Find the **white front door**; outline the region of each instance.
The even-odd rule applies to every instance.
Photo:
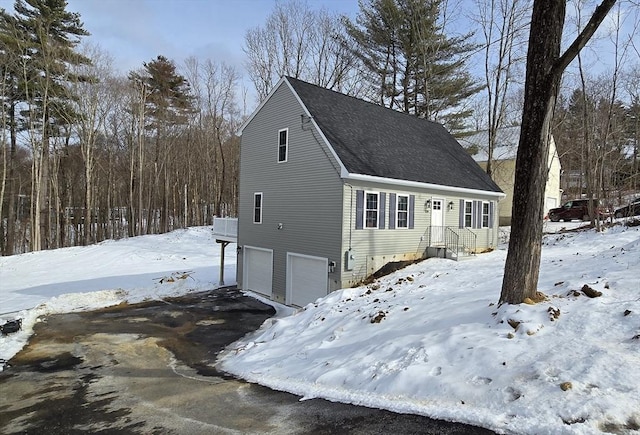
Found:
[[[445,229],[444,226],[444,199],[440,198],[432,198],[431,217],[431,245],[442,245],[445,239],[444,234]]]

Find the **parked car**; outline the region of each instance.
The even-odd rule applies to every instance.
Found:
[[[589,220],[588,201],[587,199],[577,199],[566,202],[562,207],[549,210],[548,216],[551,221],[556,222],[562,220],[566,222],[574,219]],[[610,215],[609,210],[601,207],[596,199],[592,199],[592,201],[594,212],[600,219],[604,219]]]
[[[629,204],[623,207],[619,208],[614,211],[614,216],[617,218],[627,217],[640,215],[640,197],[636,197],[638,198],[633,199]]]

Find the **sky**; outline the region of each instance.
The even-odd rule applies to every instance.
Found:
[[[113,56],[118,69],[124,72],[142,67],[142,63],[163,55],[179,63],[190,56],[221,61],[234,66],[239,70],[243,69],[244,55],[242,50],[246,30],[263,25],[274,6],[276,0],[68,0],[67,10],[80,13],[84,26],[92,35],[86,39],[99,44]],[[323,6],[330,11],[356,16],[358,8],[357,0],[310,0],[310,4]]]
[[[245,55],[243,51],[244,39],[247,30],[264,25],[277,0],[68,0],[67,10],[79,13],[85,29],[92,34],[82,40],[86,42],[98,45],[112,56],[114,68],[122,74],[143,67],[143,63],[162,55],[174,61],[179,66],[190,56],[211,60],[233,66],[241,75],[242,84],[252,95],[253,86],[244,70]],[[597,38],[585,48],[583,59],[590,72],[603,72],[613,66],[611,40],[605,33],[613,27],[615,14],[611,13],[597,34]],[[465,33],[469,30],[469,20],[477,19],[475,0],[454,0],[450,2],[455,17],[452,32]],[[355,19],[359,11],[358,0],[306,0],[314,8],[322,8]],[[640,8],[630,6],[628,1],[622,3],[621,15],[624,29],[621,39],[629,38],[636,21],[640,19]],[[474,76],[483,78],[482,58],[481,54],[471,59],[469,67]],[[575,26],[575,10],[570,7],[567,12],[567,28],[571,38],[576,35],[571,29]],[[630,49],[628,55],[635,64],[639,63],[637,51],[640,47],[636,42],[635,49]],[[14,0],[0,0],[0,7],[13,11]],[[575,65],[569,68],[568,76],[575,75]],[[591,11],[587,6],[584,13]]]
[[[640,227],[613,226],[600,233],[590,230],[564,232],[581,226],[582,222],[545,223],[539,287],[548,299],[535,305],[497,305],[506,255],[504,242],[496,250],[459,262],[437,258],[425,260],[361,287],[338,290],[298,310],[273,303],[278,314],[265,322],[260,329],[227,347],[217,364],[221,369],[252,382],[299,395],[302,400],[316,397],[477,425],[502,433],[544,434],[640,433],[640,275]],[[129,302],[139,302],[218,288],[220,249],[209,227],[194,227],[165,234],[106,241],[98,244],[0,257],[0,324],[19,318],[23,320],[23,330],[0,338],[0,359],[9,360],[26,344],[39,317],[51,314],[82,311]],[[232,244],[226,248],[225,285],[235,284],[236,245]],[[592,299],[582,291],[584,284],[602,294]]]

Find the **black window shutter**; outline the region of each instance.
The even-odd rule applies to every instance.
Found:
[[[364,202],[364,190],[357,190],[356,193],[356,229],[363,229]]]
[[[474,201],[474,216],[473,218],[475,223],[474,228],[481,228],[482,226],[482,202],[480,201]]]
[[[415,195],[411,195],[409,196],[408,213],[408,228],[410,229],[414,229],[414,217],[415,199]]]
[[[396,217],[396,194],[394,193],[390,193],[389,196],[389,224],[388,228],[391,229],[395,229]]]
[[[459,211],[459,227],[460,229],[464,228],[465,220],[465,203],[464,199],[460,199],[459,204],[460,204]]]
[[[385,227],[385,218],[386,198],[386,194],[384,193],[380,193],[379,196],[379,203],[378,212],[379,214],[378,229],[384,229]]]

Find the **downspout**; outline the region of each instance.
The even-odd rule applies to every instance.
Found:
[[[353,221],[353,186],[349,185],[350,189],[350,217],[349,238],[349,250],[353,249],[352,248],[352,241]]]

